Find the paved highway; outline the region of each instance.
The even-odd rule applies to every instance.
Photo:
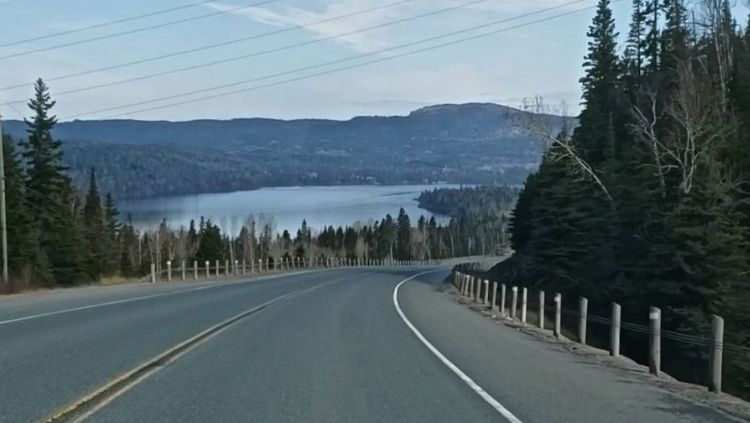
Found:
[[[624,371],[602,367],[493,322],[463,307],[442,291],[446,270],[427,273],[403,283],[399,283],[425,269],[345,269],[294,274],[232,283],[189,283],[78,289],[0,298],[0,422],[38,421],[54,415],[122,375],[197,334],[243,312],[256,310],[167,360],[159,362],[102,395],[69,419],[96,422],[226,421],[291,422],[601,422],[730,422],[729,417],[661,390]]]

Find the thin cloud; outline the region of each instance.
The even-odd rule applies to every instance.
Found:
[[[395,0],[333,0],[325,3],[321,9],[305,8],[289,5],[247,8],[230,12],[235,15],[245,17],[255,22],[276,27],[290,27],[309,24],[392,3]],[[428,3],[416,0],[410,2],[357,15],[313,25],[304,29],[320,38],[333,36],[418,14],[459,5],[466,0],[433,0]],[[441,19],[440,27],[449,26],[459,18],[480,18],[486,20],[488,12],[494,15],[510,15],[561,4],[566,0],[542,0],[532,1],[510,0],[501,1],[495,0],[489,0],[467,6],[463,9],[445,13],[450,19]],[[399,35],[410,32],[408,27],[399,26],[391,27],[340,37],[332,41],[361,52],[382,48],[400,38]],[[237,5],[226,3],[210,3],[207,7],[224,11],[234,9]]]

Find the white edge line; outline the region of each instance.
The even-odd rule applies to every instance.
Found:
[[[296,272],[285,274],[264,275],[258,278],[249,278],[246,280],[238,282],[227,282],[223,281],[218,283],[207,282],[200,285],[200,286],[159,293],[104,302],[92,304],[66,309],[58,310],[31,315],[0,321],[0,326],[31,320],[75,312],[122,304],[156,298],[175,295],[183,293],[187,293],[237,284],[244,284],[259,281],[274,279],[283,276],[290,276],[315,272],[317,270],[307,270],[309,271]]]
[[[433,354],[487,403],[503,416],[509,423],[522,423],[522,422],[467,375],[457,366],[445,357],[436,347],[432,345],[412,323],[408,319],[403,312],[398,301],[398,292],[401,286],[407,282],[419,276],[429,273],[433,273],[445,270],[443,269],[421,272],[399,282],[396,286],[393,292],[393,302],[396,310],[402,320],[406,325],[414,334]]]

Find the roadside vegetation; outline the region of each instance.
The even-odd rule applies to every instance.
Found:
[[[645,320],[650,305],[663,308],[664,328],[699,335],[707,335],[712,313],[726,319],[726,342],[750,347],[750,157],[750,23],[742,29],[731,12],[731,3],[724,0],[700,0],[689,7],[681,0],[635,0],[623,55],[618,55],[617,32],[608,0],[601,0],[589,31],[589,48],[583,66],[583,107],[576,130],[552,134],[533,122],[529,126],[548,147],[539,171],[528,178],[512,217],[512,244],[516,256],[492,271],[497,279],[562,293],[564,298],[587,297],[598,315],[607,315],[611,301],[621,303],[627,319]],[[728,357],[727,374],[733,374],[727,390],[750,397],[750,362],[746,357]],[[674,356],[705,356],[706,350],[688,346]],[[680,370],[690,375],[699,372],[686,363]],[[538,98],[530,105],[538,109],[543,105]]]

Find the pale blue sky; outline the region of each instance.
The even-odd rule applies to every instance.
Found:
[[[343,119],[358,115],[401,115],[421,106],[438,103],[495,102],[517,106],[523,98],[541,94],[551,103],[567,100],[574,114],[577,110],[582,59],[586,48],[586,29],[594,13],[591,9],[566,17],[419,54],[333,74],[219,98],[125,116],[129,118],[183,120],[201,118],[265,117],[286,118],[310,117]],[[571,2],[567,0],[475,0],[474,4],[432,16],[298,48],[206,68],[56,97],[58,115],[64,118],[105,118],[122,116],[126,112],[174,102],[170,100],[92,115],[88,112],[254,78],[357,55]],[[278,0],[268,4],[149,31],[19,57],[0,59],[0,87],[26,83],[38,77],[50,78],[318,21],[397,1],[393,0]],[[302,29],[173,58],[49,83],[54,93],[136,77],[334,35],[471,2],[467,0],[412,0],[387,8]],[[0,11],[4,23],[0,44],[191,3],[199,0],[132,0],[115,2],[108,0],[15,0],[5,4],[0,0]],[[0,56],[161,23],[254,4],[261,0],[223,0],[153,17],[74,34],[0,48]],[[557,10],[463,35],[463,37],[593,5],[596,0],[587,0]],[[630,0],[613,2],[619,32],[626,33],[630,10]],[[0,102],[24,99],[31,94],[31,87],[0,91]],[[0,105],[0,112],[7,118],[18,118],[17,113],[7,105]],[[267,83],[299,76],[305,72],[262,81]],[[16,104],[15,108],[26,114],[25,106]],[[257,82],[237,86],[243,88],[261,84]],[[201,95],[227,92],[219,89]],[[746,15],[738,17],[744,24]]]

